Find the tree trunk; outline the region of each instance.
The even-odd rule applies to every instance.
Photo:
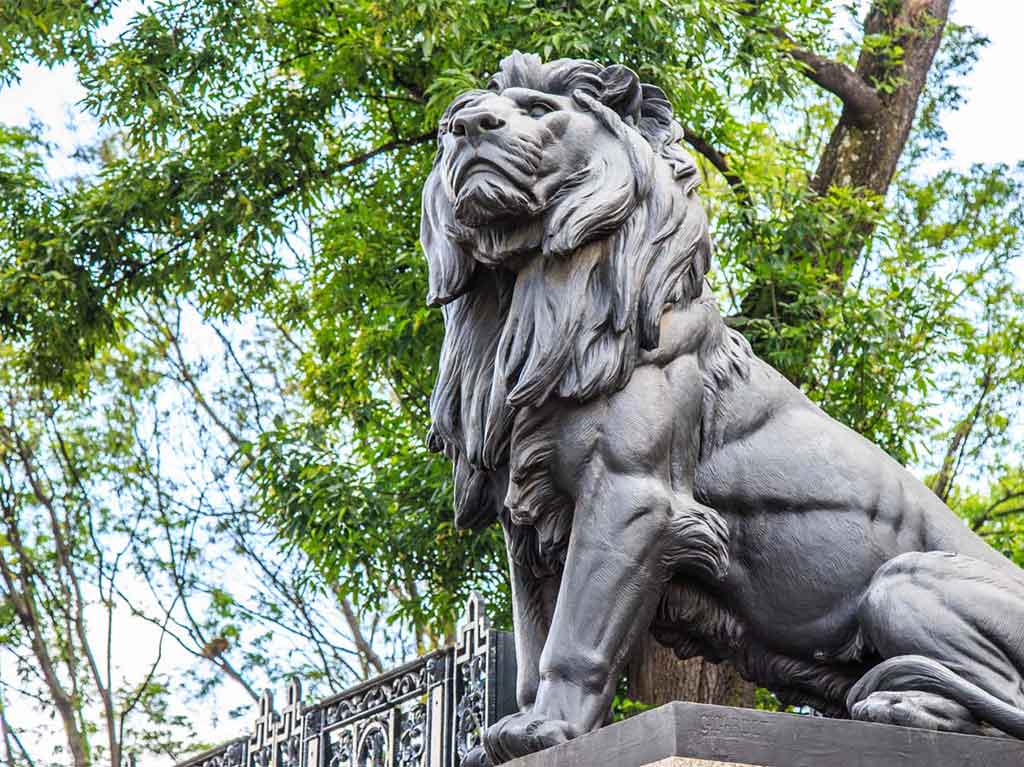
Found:
[[[751,708],[755,706],[755,686],[741,679],[732,666],[726,663],[713,664],[698,658],[680,661],[670,649],[659,644],[650,634],[646,634],[628,669],[629,698],[650,705],[660,705],[674,701],[685,701]]]
[[[855,70],[844,69],[843,77],[829,76],[845,67],[796,48],[789,53],[803,64],[809,78],[843,99],[843,110],[820,159],[809,188],[816,198],[822,198],[835,186],[857,191],[867,200],[885,197],[913,125],[921,96],[942,37],[952,0],[876,0],[864,21],[864,33],[877,39],[888,38],[903,50],[901,56],[890,58],[885,49],[863,48]],[[782,278],[757,281],[743,298],[737,324],[744,328],[756,352],[770,356],[772,341],[785,326],[813,327],[814,318],[799,314],[799,292],[807,284],[790,285]],[[798,220],[790,243],[804,241],[804,246],[793,248],[797,255],[789,258],[790,265],[801,261],[821,268],[835,278],[828,283],[835,292],[843,291],[848,277],[875,229],[872,219],[859,217],[852,237],[845,232],[841,241],[829,241],[828,235],[808,230],[806,219]],[[804,356],[790,355],[791,363],[781,371],[797,384],[808,369],[806,357],[816,350],[813,336],[803,347]],[[749,321],[769,319],[774,329],[765,334]],[[874,101],[865,95],[865,85],[878,97]],[[777,33],[788,42],[783,31]]]
[[[882,196],[886,193],[910,133],[922,93],[945,27],[951,0],[904,0],[898,3],[876,2],[865,20],[865,35],[888,36],[904,49],[899,65],[892,65],[885,57],[865,49],[860,55],[856,72],[864,82],[873,85],[884,82],[894,85],[890,93],[880,92],[881,108],[872,117],[855,119],[851,105],[844,105],[843,113],[820,160],[811,188],[818,194],[825,194],[833,186],[866,190]]]

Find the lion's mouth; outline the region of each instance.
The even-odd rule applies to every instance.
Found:
[[[540,208],[532,190],[536,180],[536,163],[533,157],[508,153],[497,147],[483,145],[471,154],[467,149],[451,158],[447,173],[455,217],[461,223],[467,226],[479,226],[502,219],[532,214]]]
[[[452,169],[452,185],[455,190],[462,187],[471,176],[483,173],[493,173],[504,179],[508,183],[512,183],[518,186],[524,186],[530,183],[537,167],[525,158],[507,154],[503,154],[497,158],[490,157],[485,147],[484,151],[475,152],[470,155],[466,152],[462,153],[460,157],[456,158]]]
[[[476,227],[502,220],[532,215],[539,208],[531,191],[509,183],[506,176],[497,172],[492,168],[482,168],[477,171],[469,173],[460,187],[453,204],[454,217],[465,226]]]

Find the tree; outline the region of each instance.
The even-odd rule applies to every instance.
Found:
[[[170,689],[159,667],[167,620],[162,620],[157,647],[140,676],[121,681],[115,668],[114,611],[124,584],[129,550],[140,529],[143,516],[123,507],[117,498],[100,490],[127,455],[121,449],[96,450],[95,443],[110,445],[122,435],[116,430],[87,426],[85,417],[69,421],[62,403],[16,374],[6,373],[0,383],[3,394],[0,428],[0,571],[4,609],[2,652],[13,663],[17,682],[13,688],[42,703],[48,700],[59,716],[71,762],[78,767],[104,760],[114,765],[124,764],[124,747],[132,738],[133,722],[143,710],[162,712]],[[179,723],[159,714],[148,717],[148,738],[158,749],[178,749]],[[5,746],[13,763],[34,761],[4,708],[3,719]],[[38,760],[50,755],[32,745]],[[18,758],[13,757],[12,743],[17,744]],[[93,721],[103,721],[101,734]]]
[[[240,493],[232,457],[254,423],[284,414],[290,394],[265,366],[283,367],[281,341],[272,328],[251,328],[247,337],[210,325],[211,341],[199,355],[181,342],[181,323],[190,321],[188,307],[158,304],[134,310],[135,324],[123,343],[109,348],[89,363],[89,391],[66,396],[31,380],[9,363],[0,379],[0,619],[0,737],[11,765],[67,763],[124,765],[143,754],[180,758],[203,743],[182,706],[187,700],[208,698],[225,685],[235,686],[254,704],[260,687],[299,673],[315,695],[337,692],[405,657],[407,645],[380,636],[381,617],[356,608],[301,557],[279,545],[274,530],[260,520],[250,498]],[[60,735],[41,724],[47,711],[60,718]]]
[[[55,187],[43,176],[32,134],[7,131],[0,140],[0,323],[20,370],[70,395],[91,386],[90,360],[122,342],[137,308],[170,297],[193,302],[204,320],[234,326],[256,315],[295,352],[266,373],[287,380],[293,360],[300,375],[286,418],[258,419],[232,441],[233,424],[222,419],[239,485],[267,521],[307,554],[344,604],[394,613],[423,648],[446,640],[456,603],[473,587],[507,600],[499,534],[467,535],[451,525],[449,467],[426,452],[427,404],[440,337],[440,318],[423,306],[426,273],[417,244],[419,191],[430,163],[437,117],[455,92],[478,84],[513,48],[625,63],[667,91],[706,174],[705,194],[719,245],[715,289],[757,349],[834,415],[877,441],[900,460],[937,464],[935,487],[953,500],[974,495],[957,485],[972,473],[991,482],[1013,471],[994,457],[995,444],[1013,442],[1012,402],[1020,382],[1012,357],[1021,298],[1005,269],[1021,248],[1020,169],[999,167],[921,175],[921,160],[942,154],[938,113],[959,104],[957,81],[984,41],[947,21],[947,0],[874,0],[862,21],[836,5],[751,0],[659,4],[589,0],[555,6],[542,0],[436,2],[289,0],[263,5],[230,0],[155,3],[132,17],[124,34],[110,42],[96,30],[113,2],[51,4],[35,0],[0,18],[0,72],[12,73],[23,59],[74,62],[88,91],[86,105],[110,131],[94,176]],[[651,702],[677,691],[663,683],[676,673],[655,650],[634,671],[634,693]],[[730,690],[749,703],[752,693],[718,670],[700,666],[683,686],[700,691]],[[234,390],[249,412],[259,402],[242,376]],[[943,430],[936,403],[958,427]],[[199,407],[207,400],[180,375]]]

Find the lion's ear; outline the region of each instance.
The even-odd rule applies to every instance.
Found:
[[[454,221],[452,206],[442,183],[439,162],[436,161],[423,189],[420,241],[428,260],[429,278],[428,306],[439,306],[449,303],[468,291],[476,266],[476,261],[463,245],[454,239],[451,232]]]
[[[567,180],[558,192],[546,221],[542,249],[545,256],[562,256],[576,252],[583,245],[606,236],[620,228],[646,193],[652,171],[653,158],[647,144],[639,134],[625,127],[618,113],[581,91],[576,91],[572,96],[581,107],[590,111],[602,122],[603,126],[620,140],[625,151],[595,153],[587,167]]]
[[[630,69],[621,65],[612,65],[603,69],[599,76],[602,82],[603,88],[600,101],[635,126],[639,124],[644,97],[641,83],[638,76]]]

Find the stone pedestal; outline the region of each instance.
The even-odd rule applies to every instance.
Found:
[[[951,734],[892,726],[675,702],[611,726],[558,747],[507,763],[507,767],[1022,767],[1024,763],[1024,741]]]
[[[750,765],[741,765],[740,763],[732,762],[711,761],[707,760],[679,757],[672,758],[663,760],[644,767],[754,767]]]

